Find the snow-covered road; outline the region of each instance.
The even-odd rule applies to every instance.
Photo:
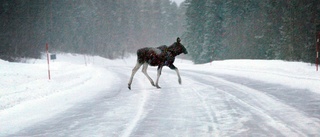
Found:
[[[304,88],[310,84],[317,85],[320,79],[315,77],[279,72],[282,69],[271,71],[254,71],[246,73],[242,71],[251,69],[240,68],[234,69],[227,73],[218,71],[224,66],[217,66],[216,70],[206,71],[197,68],[209,67],[209,64],[200,66],[188,64],[175,65],[180,69],[182,80],[182,85],[178,85],[178,80],[175,72],[165,67],[158,84],[163,88],[159,89],[152,87],[147,78],[139,71],[136,75],[133,82],[131,91],[127,89],[127,84],[130,73],[134,63],[128,65],[103,66],[102,68],[111,73],[112,80],[106,80],[108,87],[83,100],[73,104],[65,110],[46,119],[24,127],[12,133],[8,132],[0,135],[7,136],[43,136],[47,137],[66,136],[117,136],[126,137],[130,136],[135,137],[166,136],[213,136],[217,137],[226,136],[302,136],[320,136],[320,94],[314,91],[315,87]],[[276,77],[281,80],[291,79],[293,81],[298,80],[306,83],[302,84],[301,88],[277,82],[277,80],[259,80],[252,78],[252,74],[261,76],[262,72],[264,77]],[[156,68],[149,68],[148,71],[151,77],[156,77]],[[233,75],[234,72],[242,74],[240,75]],[[107,77],[99,80],[110,79]],[[0,126],[4,125],[0,121]]]

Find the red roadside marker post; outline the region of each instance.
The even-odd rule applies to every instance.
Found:
[[[49,52],[48,51],[49,47],[47,42],[46,44],[46,49],[47,57],[48,71],[48,75],[49,81],[51,79],[50,76],[50,66],[49,61],[50,63],[49,59],[50,61],[49,56]]]
[[[318,22],[316,26],[316,71],[318,71],[319,61],[319,57],[320,43],[320,22]]]
[[[316,48],[316,71],[318,71],[319,59],[319,50],[320,46],[319,48],[320,44],[320,33],[319,31],[317,35]]]

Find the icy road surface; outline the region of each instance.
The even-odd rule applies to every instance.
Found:
[[[268,137],[273,136],[297,137],[302,136],[320,136],[320,94],[314,91],[312,91],[317,87],[303,88],[309,84],[319,84],[319,79],[312,77],[303,77],[282,72],[278,69],[272,73],[263,70],[244,72],[240,69],[234,69],[228,73],[218,73],[215,71],[205,71],[197,68],[213,66],[208,65],[176,65],[180,70],[183,85],[179,85],[176,73],[168,68],[164,68],[160,80],[159,85],[163,88],[159,89],[152,87],[147,78],[142,74],[141,69],[135,76],[133,82],[131,91],[127,89],[127,83],[133,67],[135,63],[125,66],[103,66],[104,70],[112,73],[110,81],[108,77],[99,79],[102,81],[106,79],[108,88],[80,102],[74,104],[63,111],[48,118],[27,126],[12,133],[8,132],[0,135],[7,136],[31,136],[35,137],[80,136],[97,136],[144,137],[159,136],[163,137],[178,136],[184,137],[189,136],[193,137],[203,136],[211,137],[234,136],[244,137],[249,136],[264,136]],[[282,80],[291,79],[293,83],[295,80],[308,83],[302,83],[301,88],[280,83],[277,82],[273,83],[267,80],[259,80],[252,78],[252,75],[259,75],[277,77]],[[149,67],[148,72],[151,77],[155,79],[156,73],[156,68]],[[244,74],[242,75],[232,75],[233,72]],[[74,96],[69,96],[77,99],[77,93],[75,92]],[[2,124],[0,120],[0,126],[4,126],[9,123]],[[246,73],[253,74],[248,77]]]

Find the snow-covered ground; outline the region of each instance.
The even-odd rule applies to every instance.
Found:
[[[28,63],[10,63],[0,59],[0,136],[97,136],[217,136],[320,136],[320,72],[315,72],[315,67],[307,63],[296,62],[256,60],[237,60],[215,61],[211,63],[200,65],[195,65],[187,60],[177,59],[174,64],[179,68],[182,79],[182,85],[178,85],[178,80],[175,72],[166,67],[161,75],[159,85],[163,88],[159,89],[152,87],[148,80],[140,71],[135,75],[132,85],[132,90],[127,90],[127,84],[131,71],[135,64],[136,57],[132,56],[124,59],[110,60],[99,57],[67,54],[57,54],[57,60],[50,62],[51,74],[51,80],[48,80],[46,59],[36,60],[28,60]],[[156,67],[149,67],[148,72],[153,79],[156,77]]]

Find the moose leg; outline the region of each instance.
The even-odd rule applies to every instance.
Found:
[[[163,66],[158,66],[157,73],[156,87],[159,88],[161,88],[158,84],[161,73]]]
[[[155,86],[154,82],[153,81],[147,73],[148,64],[146,63],[144,63],[143,66],[142,71],[149,80],[153,87],[154,86]]]
[[[132,69],[132,73],[130,79],[128,83],[128,87],[131,91],[131,84],[134,76],[137,71],[141,66],[143,64],[140,64],[137,60],[137,62],[136,66]]]
[[[169,68],[176,71],[178,77],[178,81],[180,85],[182,82],[181,83],[181,79],[178,68],[176,67],[172,64],[168,66],[170,67]]]

